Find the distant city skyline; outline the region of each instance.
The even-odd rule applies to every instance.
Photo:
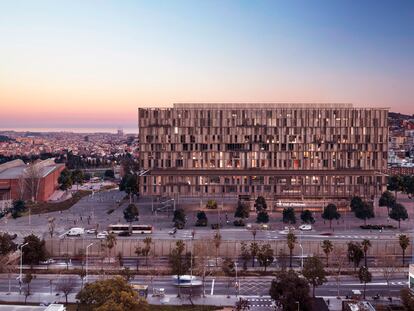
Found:
[[[414,2],[410,1],[260,1],[125,1],[9,2],[0,0],[0,112],[2,129],[109,129],[114,133],[119,126],[126,132],[136,129],[138,107],[169,106],[176,102],[347,102],[364,107],[390,107],[390,111],[413,114],[414,98]]]

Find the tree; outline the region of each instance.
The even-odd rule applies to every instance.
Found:
[[[316,221],[315,220],[311,211],[306,209],[307,210],[302,211],[300,216],[303,223],[308,224],[312,224]]]
[[[139,193],[138,182],[138,178],[136,174],[128,173],[127,174],[123,176],[120,183],[119,188],[120,191],[124,191],[129,195],[130,203],[132,203],[132,196],[134,195],[138,195]]]
[[[398,226],[400,229],[400,224],[401,220],[405,220],[408,219],[408,214],[406,208],[401,204],[397,203],[391,208],[391,212],[389,213],[389,217],[394,220],[398,221]]]
[[[183,209],[176,209],[174,212],[173,220],[175,227],[179,229],[183,229],[185,225],[186,221],[186,218],[185,213]]]
[[[25,274],[22,281],[23,284],[26,284],[27,287],[25,289],[25,305],[27,301],[27,297],[31,295],[30,285],[32,281],[32,280],[36,277],[29,272]]]
[[[369,249],[372,245],[370,241],[371,240],[365,239],[361,242],[361,245],[364,253],[365,267],[368,267],[367,260],[367,253]]]
[[[124,310],[133,311],[148,311],[149,309],[147,302],[139,298],[136,292],[122,277],[116,277],[111,279],[97,281],[93,283],[88,283],[76,296],[82,306],[93,306],[93,311],[120,311]]]
[[[48,228],[50,236],[52,239],[55,229],[55,219],[54,217],[50,217],[49,219],[48,217]]]
[[[289,208],[284,208],[282,213],[283,221],[284,223],[295,224],[296,222],[296,218],[294,209],[291,207],[287,207]]]
[[[408,288],[404,288],[400,290],[400,293],[401,301],[406,311],[414,311],[414,293]]]
[[[404,234],[400,234],[402,235],[399,235],[399,244],[402,250],[403,260],[403,265],[405,265],[405,252],[408,247],[410,243],[410,240],[408,236]]]
[[[24,172],[24,180],[26,184],[32,202],[37,202],[38,195],[40,188],[40,184],[42,177],[42,173],[41,173],[39,165],[34,164],[36,163],[30,163]]]
[[[396,256],[390,256],[384,255],[382,256],[381,256],[379,261],[378,266],[382,272],[383,276],[386,281],[388,289],[388,292],[391,293],[390,282],[393,276],[398,272],[397,261],[395,257]]]
[[[353,262],[354,264],[354,269],[356,272],[356,269],[359,265],[361,261],[364,257],[364,253],[361,247],[360,243],[356,242],[357,243],[351,242],[350,242],[346,245],[348,245],[348,249],[347,253],[349,262]]]
[[[260,249],[257,256],[259,264],[264,267],[264,271],[266,271],[267,267],[274,261],[274,254],[273,250],[270,245],[270,244],[266,243],[268,244],[263,244]]]
[[[393,194],[389,191],[385,191],[381,196],[379,200],[379,206],[382,207],[384,206],[387,207],[388,214],[389,214],[390,208],[394,206],[396,204],[396,200]]]
[[[217,231],[213,238],[213,242],[216,250],[216,266],[218,266],[218,254],[222,239],[221,235],[220,235],[219,231]]]
[[[327,281],[326,274],[323,264],[320,259],[316,256],[311,256],[313,257],[308,257],[305,262],[302,273],[303,275],[313,287],[312,294],[313,292],[313,297],[315,297],[315,289],[316,287],[321,285]]]
[[[228,278],[227,281],[227,290],[229,291],[231,284],[231,278],[229,278],[229,276],[232,276],[235,272],[235,265],[234,261],[230,258],[225,258],[222,263],[222,268],[223,272]],[[230,297],[229,292],[228,292],[227,296],[228,298]]]
[[[17,249],[17,245],[13,242],[12,237],[10,234],[6,233],[0,233],[0,256],[5,256],[14,251]]]
[[[271,286],[269,292],[269,294],[274,301],[282,306],[284,311],[296,311],[298,308],[298,302],[300,306],[302,311],[311,311],[310,307],[309,286],[308,282],[304,279],[299,277],[297,273],[292,270],[286,271],[279,272],[274,280],[272,280]]]
[[[243,269],[246,270],[247,270],[247,263],[251,258],[250,252],[247,245],[243,240],[241,243],[241,258],[243,262]]]
[[[208,200],[206,206],[207,209],[217,209],[218,207],[218,205],[216,201],[214,200]]]
[[[267,208],[267,204],[265,198],[262,196],[258,196],[256,200],[255,199],[255,203],[254,205],[256,209],[257,212],[260,212],[262,210],[266,210]]]
[[[111,255],[111,249],[115,247],[117,243],[116,239],[116,235],[113,233],[109,233],[106,238],[106,246],[109,252],[108,257],[112,256]]]
[[[145,255],[145,263],[147,267],[148,265],[148,256],[150,252],[151,249],[152,239],[151,237],[147,237],[144,240],[144,244],[146,245],[142,248],[141,253],[144,257]]]
[[[403,188],[405,193],[407,193],[409,198],[412,198],[414,194],[414,176],[412,175],[405,175],[403,178]]]
[[[362,219],[364,220],[364,224],[366,224],[366,220],[375,217],[375,216],[372,203],[363,202],[363,204],[354,210],[355,216],[360,219]]]
[[[24,212],[26,208],[25,203],[23,200],[15,200],[17,201],[13,201],[13,206],[11,212],[11,214],[14,219],[20,217],[22,212]]]
[[[198,211],[197,213],[197,217],[196,226],[207,226],[208,222],[207,216],[205,212],[203,211]]]
[[[245,311],[250,310],[250,308],[249,301],[247,299],[239,298],[240,299],[236,302],[233,310],[236,311]]]
[[[287,245],[289,249],[289,257],[290,255],[289,262],[289,267],[292,268],[292,264],[293,250],[297,241],[297,239],[294,233],[293,232],[289,232],[287,235]]]
[[[257,218],[256,222],[259,223],[268,223],[269,221],[269,217],[268,213],[264,210],[262,210],[257,213]]]
[[[65,168],[61,173],[58,179],[59,187],[62,190],[67,190],[72,187],[73,183],[72,176],[69,170]]]
[[[123,213],[124,215],[124,219],[128,222],[138,221],[139,213],[138,207],[135,204],[131,203],[124,209]]]
[[[82,269],[78,270],[78,275],[81,280],[81,289],[83,288],[84,280],[86,276],[86,269],[85,271],[82,267]]]
[[[104,173],[104,177],[107,178],[111,179],[115,178],[114,170],[110,169],[106,170]]]
[[[255,265],[255,260],[259,252],[259,245],[255,242],[254,242],[250,244],[250,252],[252,260],[252,267],[256,266]]]
[[[205,297],[205,286],[206,268],[208,267],[210,256],[210,251],[213,246],[213,243],[211,239],[200,239],[193,241],[193,253],[194,251],[193,259],[194,263],[193,264],[193,271],[198,274],[202,276],[203,297]]]
[[[84,180],[84,175],[82,170],[78,169],[72,171],[72,179],[73,183],[77,185],[77,188],[80,185],[82,185]]]
[[[44,261],[47,257],[47,253],[44,240],[40,240],[38,237],[33,234],[30,235],[25,237],[23,241],[23,244],[28,243],[23,249],[22,259],[24,264],[27,264],[31,266],[39,264],[40,261]]]
[[[242,219],[249,218],[249,206],[241,201],[240,199],[237,204],[237,207],[234,216]]]
[[[129,267],[124,267],[121,271],[121,275],[125,280],[125,281],[129,283],[130,281],[134,279],[135,275],[134,274]]]
[[[331,229],[332,227],[332,220],[338,220],[341,216],[337,209],[336,205],[331,203],[332,204],[328,204],[324,209],[324,210],[322,214],[322,218],[329,221],[329,225]]]
[[[403,186],[403,181],[400,175],[393,175],[388,177],[388,182],[387,189],[390,191],[394,191],[395,193],[395,198],[397,198],[397,192],[402,190]]]
[[[350,203],[351,211],[355,211],[353,210],[360,208],[362,206],[363,202],[361,198],[357,196],[353,196]]]
[[[343,268],[345,264],[346,257],[346,253],[344,249],[341,247],[335,247],[333,251],[334,256],[336,265],[334,273],[335,273],[334,277],[336,282],[337,288],[337,297],[340,297],[340,292],[339,287],[341,283],[341,275]]]
[[[76,286],[76,282],[75,278],[71,277],[67,277],[69,278],[62,278],[59,282],[56,287],[56,291],[58,292],[62,292],[65,297],[66,305],[68,304],[68,295],[73,292]]]
[[[184,254],[185,246],[184,242],[182,240],[178,240],[176,243],[176,247],[172,250],[169,256],[169,262],[171,267],[172,273],[172,274],[177,276],[178,282],[180,282],[180,277],[186,273],[189,269],[191,264],[191,254],[189,253]],[[180,297],[180,286],[178,286],[178,297]]]
[[[366,284],[372,281],[372,274],[371,274],[366,266],[361,266],[358,273],[358,277],[360,281],[360,282],[364,284],[363,297],[364,300],[366,297]]]
[[[326,267],[330,266],[329,265],[329,255],[333,250],[333,245],[331,241],[329,240],[323,240],[322,243],[321,247],[326,256]]]

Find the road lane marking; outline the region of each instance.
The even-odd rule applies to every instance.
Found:
[[[214,292],[214,288],[215,280],[215,279],[212,280],[211,291],[210,295],[212,296]]]

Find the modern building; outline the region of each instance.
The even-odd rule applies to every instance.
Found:
[[[138,108],[140,166],[147,173],[139,178],[141,195],[157,195],[207,197],[239,196],[252,199],[260,195],[274,201],[276,207],[294,206],[307,201],[308,208],[321,208],[321,200],[328,201],[345,202],[355,194],[370,199],[385,190],[386,179],[383,173],[387,168],[388,140],[387,108],[356,108],[349,104],[263,104],[259,103],[209,104],[184,104],[180,103],[168,108]]]
[[[49,159],[37,162],[31,165],[27,165],[21,160],[14,160],[0,165],[0,210],[11,206],[13,200],[24,199],[22,200],[47,201],[58,187],[58,179],[62,170],[65,168],[65,164],[58,164],[54,162],[54,159]]]

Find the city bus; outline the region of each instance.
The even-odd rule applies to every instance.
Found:
[[[151,234],[153,230],[153,226],[149,225],[133,224],[134,225],[124,224],[115,224],[113,225],[109,225],[108,230],[109,232],[113,233],[118,234],[122,232],[129,232],[133,234]]]

